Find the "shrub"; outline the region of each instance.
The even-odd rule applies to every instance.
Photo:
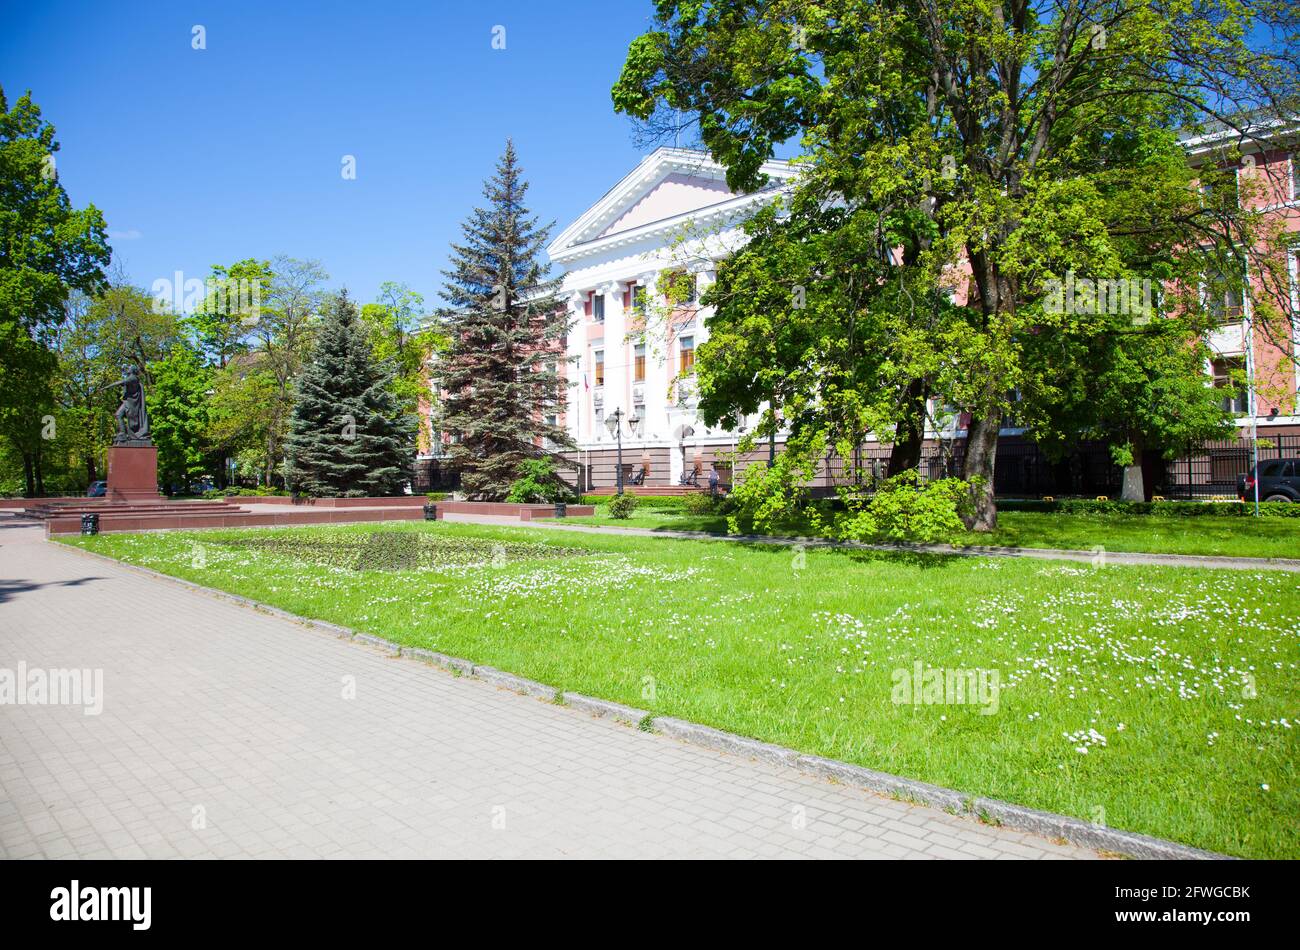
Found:
[[[807,485],[815,475],[822,443],[814,441],[807,446],[788,446],[771,465],[763,461],[754,462],[746,468],[742,480],[734,487],[729,497],[728,532],[734,534],[739,533],[741,521],[751,522],[755,531],[764,532],[795,520],[802,514],[808,499]]]
[[[681,506],[687,514],[696,515],[704,515],[714,513],[718,510],[719,504],[717,499],[705,492],[693,492],[681,497]]]
[[[506,501],[512,503],[550,503],[567,500],[571,495],[569,488],[556,473],[552,460],[546,457],[525,460],[521,466],[521,476],[512,483]]]
[[[640,507],[648,509],[661,510],[684,511],[685,496],[671,495],[666,496],[654,495],[638,496]],[[606,505],[612,496],[588,494],[582,496],[578,503],[585,505]]]
[[[961,515],[970,498],[970,484],[957,478],[947,478],[921,483],[914,472],[905,472],[884,482],[880,489],[868,499],[845,498],[850,514],[840,522],[836,532],[842,539],[866,541],[912,541],[928,543],[947,539],[964,528]]]
[[[628,519],[636,508],[640,500],[636,495],[630,492],[626,492],[621,495],[615,495],[608,501],[608,513],[611,518],[620,519]]]
[[[232,486],[225,488],[214,488],[202,493],[202,497],[206,499],[219,499],[225,497],[253,497],[288,496],[288,492],[281,488],[258,486],[250,488],[239,486]]]
[[[427,492],[426,496],[428,503],[434,503],[445,500],[450,497],[448,492]]]

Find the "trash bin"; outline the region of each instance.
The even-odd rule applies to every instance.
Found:
[[[81,535],[97,535],[99,532],[99,513],[84,513],[81,518]]]
[[[432,503],[423,505],[424,519],[427,521],[433,521],[437,520],[437,505]]]
[[[554,516],[557,518],[565,518],[567,515],[567,504],[563,502],[556,502],[554,506]]]

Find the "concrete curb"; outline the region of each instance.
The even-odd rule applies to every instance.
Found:
[[[1083,846],[1140,859],[1175,860],[1236,860],[1232,857],[1166,840],[1089,823],[1078,819],[1037,810],[988,798],[976,798],[970,804],[970,811],[975,817],[1004,826],[1054,839],[1058,838]]]
[[[669,717],[654,717],[650,723],[655,731],[679,740],[719,751],[745,756],[785,767],[797,767],[799,753],[787,748],[747,738],[686,721]]]
[[[422,648],[402,647],[401,652],[403,656],[438,666],[444,669],[466,675],[473,675],[475,669],[473,664],[465,660]]]
[[[490,684],[521,694],[544,699],[550,702],[555,702],[559,692],[552,687],[487,666],[476,666],[472,667],[474,676]]]
[[[243,597],[63,543],[62,548],[253,609],[333,636],[377,647],[393,655],[417,660],[454,672],[473,676],[488,684],[565,705],[598,718],[607,718],[712,750],[747,757],[891,797],[1079,846],[1139,859],[1168,860],[1233,860],[1232,857],[1166,840],[1089,823],[1079,819],[988,798],[970,796],[954,790],[836,760],[816,756],[705,726],[577,693],[562,692],[553,687],[490,667],[422,648],[401,646],[384,638],[298,615]]]
[[[958,815],[969,814],[968,797],[959,792],[927,783],[869,769],[840,761],[812,755],[799,755],[794,766],[802,771],[846,784],[865,788],[886,796],[925,805]]]
[[[578,711],[584,712],[596,718],[609,718],[638,728],[651,714],[647,711],[577,693],[563,692],[562,697],[564,704]]]
[[[352,640],[378,648],[391,655],[396,656],[400,655],[401,651],[400,645],[377,636],[365,633],[353,632]]]

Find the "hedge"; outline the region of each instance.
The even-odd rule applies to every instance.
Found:
[[[1253,502],[1216,502],[1170,501],[1138,502],[1111,500],[1105,501],[1079,498],[1048,501],[1020,500],[998,501],[998,511],[1018,511],[1051,513],[1149,515],[1188,517],[1213,516],[1254,516],[1255,506]],[[1300,517],[1300,504],[1281,502],[1261,502],[1258,509],[1261,516],[1289,518]]]
[[[201,497],[208,499],[220,499],[226,497],[256,497],[287,496],[289,493],[283,489],[262,487],[250,488],[235,486],[224,488],[215,488],[203,492]]]
[[[685,511],[685,495],[641,495],[636,493],[634,489],[627,489],[625,493],[635,495],[638,499],[638,507],[642,509],[674,510]],[[583,495],[579,503],[583,505],[607,505],[615,495]]]

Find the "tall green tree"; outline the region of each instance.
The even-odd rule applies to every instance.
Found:
[[[247,352],[249,348],[248,338],[261,320],[261,307],[264,293],[269,295],[274,275],[269,261],[248,258],[227,266],[213,264],[202,304],[191,316],[200,346],[209,363],[223,369],[236,355]]]
[[[394,388],[405,410],[418,418],[420,427],[418,435],[419,447],[423,452],[429,449],[432,436],[429,427],[427,414],[420,411],[422,402],[426,404],[431,397],[427,365],[434,352],[440,348],[444,338],[440,332],[427,326],[423,296],[404,283],[388,281],[381,283],[378,300],[362,307],[362,318],[367,327],[372,349],[376,358],[390,363],[395,367]]]
[[[160,483],[169,490],[174,485],[185,491],[192,480],[206,473],[209,467],[205,440],[208,429],[208,410],[211,369],[204,365],[198,347],[186,339],[175,343],[167,354],[149,367],[154,384],[147,394],[152,439],[158,450],[158,471]]]
[[[283,464],[289,421],[296,394],[295,383],[313,346],[315,332],[328,297],[325,287],[328,275],[320,263],[314,260],[302,260],[280,255],[271,261],[272,274],[253,333],[254,347],[252,357],[258,372],[266,374],[273,381],[272,398],[263,408],[267,416],[265,447],[267,471],[275,471]]]
[[[277,386],[275,378],[255,362],[251,356],[233,359],[223,369],[212,368],[206,444],[219,461],[219,485],[225,486],[227,460],[237,460],[236,480],[270,487],[283,476],[281,459],[268,456],[267,445],[275,444],[270,431],[277,421],[269,417],[264,408],[276,398]]]
[[[1098,441],[1108,446],[1115,463],[1123,468],[1122,500],[1143,501],[1157,486],[1145,483],[1143,458],[1169,460],[1210,439],[1230,438],[1235,427],[1222,406],[1224,390],[1206,385],[1203,368],[1212,356],[1203,334],[1189,334],[1182,320],[1155,320],[1081,338],[1045,332],[1025,344],[1026,385],[1036,390],[1036,398],[1024,402],[1022,419],[1050,459],[1059,461],[1083,441]]]
[[[320,324],[311,356],[296,382],[296,394],[289,429],[285,467],[286,483],[295,491],[315,496],[346,497],[398,494],[409,477],[414,457],[414,421],[403,409],[393,389],[391,367],[374,359],[367,333],[355,306],[343,291],[333,300]]]
[[[469,498],[503,500],[514,482],[524,475],[524,463],[548,452],[543,446],[573,447],[566,431],[546,420],[561,405],[563,389],[557,362],[564,357],[557,343],[568,328],[567,316],[556,294],[559,281],[551,278],[541,255],[549,238],[550,226],[540,226],[524,204],[528,186],[509,140],[493,176],[484,183],[485,207],[476,208],[462,226],[463,242],[452,245],[451,269],[446,270],[442,296],[448,306],[442,313],[448,346],[436,370],[447,394],[443,409],[443,424],[454,434],[450,454]]]
[[[970,413],[963,472],[973,486],[969,527],[991,531],[996,521],[993,487],[998,433],[1016,391],[1026,391],[1025,342],[1045,329],[1085,338],[1112,330],[1110,315],[1046,310],[1046,284],[1071,272],[1110,279],[1148,279],[1194,291],[1200,274],[1258,246],[1265,230],[1257,212],[1224,198],[1199,199],[1176,132],[1227,124],[1247,135],[1261,111],[1292,116],[1297,110],[1297,9],[1293,3],[1137,0],[882,0],[658,0],[654,28],[633,42],[614,94],[615,108],[664,128],[681,128],[683,117],[697,121],[700,139],[727,168],[730,185],[748,190],[762,183],[761,165],[783,143],[796,138],[807,154],[800,192],[810,215],[820,202],[839,205],[861,235],[861,255],[886,259],[895,269],[871,294],[901,290],[881,391],[894,392],[896,406],[918,405],[903,394],[914,385]],[[969,275],[962,306],[943,307],[934,294],[961,272]],[[1185,294],[1162,314],[1170,320],[1203,305]],[[816,274],[789,274],[790,284],[807,284]]]
[[[51,330],[63,319],[63,307],[71,291],[94,292],[102,280],[110,255],[103,216],[93,205],[75,210],[58,177],[56,156],[59,150],[54,130],[27,93],[11,106],[0,87],[0,437],[6,438],[23,463],[26,494],[44,494],[41,461],[48,431],[46,419],[54,405],[53,379],[57,364],[49,345]]]

